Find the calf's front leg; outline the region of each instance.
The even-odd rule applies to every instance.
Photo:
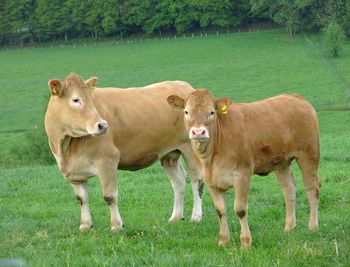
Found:
[[[229,229],[227,221],[226,197],[226,192],[215,188],[208,185],[208,191],[209,191],[215,206],[217,213],[219,217],[220,226],[219,237],[220,235],[219,242],[219,246],[223,246],[229,243],[230,237]]]
[[[89,230],[92,226],[92,222],[90,213],[89,209],[88,196],[88,190],[86,181],[81,183],[71,183],[71,185],[75,193],[76,197],[80,204],[81,208],[81,218],[80,231],[85,231]]]

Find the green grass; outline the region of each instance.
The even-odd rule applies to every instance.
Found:
[[[177,266],[239,266],[345,266],[349,259],[350,240],[349,235],[349,190],[343,190],[350,186],[348,163],[323,162],[320,173],[323,182],[320,211],[320,230],[311,234],[307,229],[308,215],[308,203],[298,174],[297,228],[289,234],[284,233],[284,213],[283,196],[276,180],[272,175],[265,177],[254,177],[250,195],[250,223],[253,239],[253,248],[249,251],[240,251],[239,246],[239,235],[240,227],[237,219],[233,214],[233,200],[232,191],[228,193],[229,216],[231,239],[229,247],[221,248],[217,246],[218,224],[217,215],[206,190],[204,194],[204,221],[198,225],[188,223],[191,210],[191,192],[187,186],[185,220],[172,224],[168,224],[172,203],[171,187],[166,177],[158,166],[134,173],[120,172],[120,208],[126,227],[120,233],[112,234],[109,229],[109,212],[103,200],[100,186],[97,179],[89,181],[91,210],[94,224],[93,230],[87,233],[79,233],[79,206],[75,200],[70,186],[63,180],[56,167],[31,167],[3,170],[1,176],[1,231],[0,258],[22,258],[31,266],[62,265],[109,265],[128,266],[132,265]],[[338,256],[336,252],[335,243],[338,248]]]
[[[75,72],[85,77],[98,76],[98,86],[137,86],[165,80],[179,79],[188,81],[196,87],[210,88],[216,96],[229,96],[235,101],[251,101],[286,92],[295,92],[303,95],[318,108],[332,98],[332,102],[347,101],[350,78],[350,44],[346,44],[343,54],[339,59],[324,58],[319,50],[305,40],[302,35],[291,39],[279,30],[255,33],[248,33],[170,40],[162,40],[140,43],[70,48],[55,48],[0,51],[0,260],[6,258],[21,258],[30,266],[139,266],[143,265],[160,266],[348,266],[350,259],[350,133],[350,112],[320,111],[321,158],[320,171],[321,183],[320,230],[312,233],[307,230],[309,210],[299,171],[295,171],[298,183],[297,196],[297,228],[289,234],[284,233],[284,204],[282,192],[273,174],[263,177],[254,176],[250,190],[249,219],[253,241],[252,250],[242,251],[239,247],[239,223],[233,212],[233,192],[228,192],[229,217],[231,236],[231,243],[225,249],[217,246],[219,225],[216,213],[208,192],[204,192],[203,206],[204,220],[199,224],[188,224],[192,203],[192,195],[188,183],[186,195],[185,221],[172,224],[167,223],[172,209],[172,192],[169,180],[158,165],[138,172],[120,172],[120,211],[126,226],[120,233],[114,234],[109,231],[109,212],[104,202],[98,179],[94,178],[89,181],[90,191],[90,205],[94,226],[93,230],[85,234],[78,231],[80,216],[79,208],[70,185],[63,179],[56,166],[24,166],[25,160],[18,161],[18,154],[30,154],[30,150],[20,150],[27,145],[26,132],[33,132],[33,125],[42,126],[43,116],[49,95],[47,80],[54,78],[64,79],[70,72]],[[46,138],[38,131],[37,138]]]

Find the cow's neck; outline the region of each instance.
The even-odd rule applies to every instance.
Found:
[[[67,157],[68,152],[70,143],[72,139],[72,137],[68,136],[66,136],[61,140],[60,145],[60,152],[62,157],[65,158]]]
[[[66,161],[68,156],[70,142],[71,144],[72,137],[62,134],[57,134],[50,137],[50,146],[53,152],[60,169],[62,170],[65,169],[66,165]]]

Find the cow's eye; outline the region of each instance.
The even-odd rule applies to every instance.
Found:
[[[186,110],[183,112],[187,115],[188,115],[188,111]]]
[[[210,115],[214,115],[215,113],[216,112],[212,111],[211,110]]]
[[[78,97],[73,97],[72,100],[73,104],[76,105],[80,105],[82,102],[80,98]]]

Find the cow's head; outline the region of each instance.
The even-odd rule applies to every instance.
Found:
[[[167,98],[169,105],[175,108],[184,110],[184,116],[185,126],[189,134],[189,139],[197,141],[204,141],[208,140],[211,136],[215,128],[216,122],[219,116],[224,116],[227,114],[229,105],[233,102],[227,98],[215,99],[209,91],[204,89],[198,89],[190,94],[187,99],[183,99],[176,95],[172,95]]]
[[[108,125],[106,121],[102,119],[95,107],[93,99],[93,95],[97,80],[96,76],[85,81],[77,75],[72,74],[62,82],[58,80],[50,80],[48,83],[51,93],[51,97],[49,105],[50,112],[50,116],[49,120],[54,120],[54,124],[58,127],[61,127],[65,134],[74,137],[80,137],[90,135],[100,135],[106,133],[108,128]]]

